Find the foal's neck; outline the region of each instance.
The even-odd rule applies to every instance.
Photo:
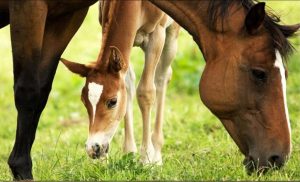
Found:
[[[127,66],[129,63],[130,52],[134,43],[135,36],[137,31],[138,20],[139,20],[140,1],[125,1],[127,2],[121,1],[106,1],[106,3],[111,3],[108,10],[104,10],[108,14],[103,15],[106,20],[105,22],[102,22],[103,31],[102,36],[102,45],[99,57],[98,58],[98,63],[107,64],[107,61],[110,54],[110,46],[114,46],[118,48],[122,54],[122,55]]]

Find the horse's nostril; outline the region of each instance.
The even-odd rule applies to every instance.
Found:
[[[249,157],[246,157],[243,163],[244,164],[248,174],[249,174],[249,175],[255,171],[256,167],[256,162],[258,161],[254,160],[255,159],[251,156],[247,156]]]
[[[273,156],[269,157],[268,162],[270,163],[271,167],[277,167],[279,168],[283,166],[284,162],[283,158],[278,155],[271,155]]]
[[[248,175],[249,174],[253,174],[251,173],[256,172],[259,174],[263,174],[267,172],[270,168],[277,169],[281,168],[284,164],[285,160],[283,159],[285,158],[280,155],[272,155],[269,157],[264,159],[263,157],[255,157],[250,155],[245,158],[244,162],[243,162],[247,170]],[[267,159],[269,160],[266,160]]]
[[[278,159],[279,161],[279,156],[278,155],[274,155],[269,158],[269,162],[273,163],[277,161]]]

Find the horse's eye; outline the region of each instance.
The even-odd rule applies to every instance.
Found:
[[[108,100],[107,99],[106,105],[108,109],[112,109],[112,108],[116,107],[117,103],[117,98],[113,98]]]
[[[258,83],[262,83],[266,82],[267,78],[267,74],[266,71],[262,70],[264,69],[257,68],[253,68],[252,70],[251,68],[251,73],[255,80],[256,81],[258,81]]]

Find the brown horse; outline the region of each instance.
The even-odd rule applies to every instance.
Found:
[[[293,50],[287,39],[291,36],[300,28],[300,24],[294,25],[278,25],[279,18],[265,12],[265,3],[255,3],[251,0],[223,1],[216,0],[206,1],[170,1],[150,0],[173,18],[191,34],[201,50],[206,61],[206,65],[199,86],[199,91],[203,102],[221,121],[241,151],[246,157],[244,163],[250,173],[255,169],[262,170],[271,166],[281,167],[290,155],[291,149],[291,132],[286,97],[286,71],[282,57],[286,58]]]
[[[252,161],[259,169],[270,165],[282,166],[289,155],[291,148],[289,123],[285,91],[285,71],[281,56],[286,57],[292,48],[286,38],[292,35],[300,26],[284,26],[277,24],[277,20],[265,14],[264,4],[260,3],[255,5],[251,0],[221,1],[217,0],[205,1],[167,1],[151,0],[191,33],[199,46],[207,62],[200,84],[200,91],[202,100],[213,113],[218,116],[246,158],[246,163]],[[76,0],[71,3],[52,0],[28,1],[0,1],[0,28],[10,23],[13,53],[15,102],[18,113],[18,120],[15,144],[8,162],[15,179],[32,179],[32,164],[30,153],[40,115],[47,101],[58,62],[62,52],[83,21],[89,6],[96,1]],[[90,81],[102,79],[101,82],[107,82],[108,87],[106,93],[108,98],[109,88],[113,89],[112,93],[115,94],[116,88],[121,92],[125,93],[124,73],[128,67],[125,61],[129,53],[123,52],[123,46],[116,49],[112,48],[112,55],[100,54],[104,61],[103,69],[97,70],[98,74],[106,75],[99,78],[93,69],[82,67],[83,76],[94,75],[89,77]],[[126,27],[135,27],[136,19],[132,7],[124,6],[120,10],[120,16],[125,12],[129,13],[127,24],[122,27],[125,37],[137,33]],[[111,99],[101,100],[101,107],[115,107],[120,100],[115,100],[115,95],[111,95]],[[120,119],[125,113],[125,108],[121,108],[119,115]],[[87,88],[83,96],[83,100],[88,100]],[[105,39],[114,42],[112,34]],[[253,170],[252,166],[248,165],[248,169]],[[89,103],[87,107],[93,107]],[[118,50],[124,54],[119,54]],[[117,29],[113,31],[121,31]]]
[[[126,82],[127,94],[124,88],[124,80],[126,73],[127,65],[129,65],[129,54],[133,46],[138,46],[142,48],[145,53],[145,63],[142,75],[137,91],[138,102],[142,113],[143,123],[143,135],[141,151],[141,161],[144,163],[153,163],[162,164],[161,150],[163,143],[163,133],[162,128],[164,104],[167,83],[171,75],[171,69],[170,65],[176,53],[177,45],[177,38],[179,27],[174,21],[159,9],[147,1],[100,1],[100,21],[103,27],[103,40],[100,54],[96,63],[91,66],[87,66],[62,59],[64,64],[73,72],[86,77],[86,83],[82,92],[82,99],[88,111],[90,120],[89,135],[86,145],[88,155],[93,158],[98,158],[105,157],[108,152],[109,144],[124,114],[125,108],[127,108],[125,118],[125,132],[124,153],[136,152],[136,146],[133,135],[133,127],[132,100],[135,92],[134,79],[134,73],[131,67],[127,73]],[[154,130],[151,136],[151,121],[150,114],[156,100],[156,120]]]
[[[73,0],[71,4],[69,1],[45,0],[27,0],[19,1],[10,0],[8,1],[0,1],[0,28],[10,24],[13,55],[14,85],[15,104],[18,112],[16,138],[14,146],[9,158],[8,163],[15,179],[32,179],[32,161],[30,155],[31,148],[34,141],[36,130],[40,115],[46,104],[58,63],[61,55],[73,36],[79,28],[85,17],[89,6],[96,2],[96,0]]]

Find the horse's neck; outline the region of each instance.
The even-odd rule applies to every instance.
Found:
[[[208,12],[209,6],[209,1],[169,1],[153,0],[149,0],[168,14],[183,27],[193,36],[193,38],[198,45],[202,52],[205,60],[212,60],[217,54],[221,54],[223,47],[222,42],[225,43],[229,39],[233,37],[232,34],[228,34],[218,33],[214,30],[211,30],[210,25]],[[244,20],[245,16],[245,12],[241,8],[233,7],[234,9],[229,10],[231,14],[228,17],[228,21],[224,21],[224,28],[221,21],[217,21],[216,27],[219,31],[223,30],[228,32],[235,33],[240,30]]]
[[[121,1],[105,1],[105,3],[111,3],[109,7],[104,4],[101,5],[109,9],[102,9],[102,15],[100,18],[102,22],[102,45],[101,52],[98,58],[98,61],[102,61],[109,57],[110,53],[110,46],[114,46],[118,48],[121,52],[125,62],[126,62],[127,66],[129,62],[130,52],[132,48],[137,30],[138,26],[138,20],[140,12],[140,1],[125,1],[127,2]]]

